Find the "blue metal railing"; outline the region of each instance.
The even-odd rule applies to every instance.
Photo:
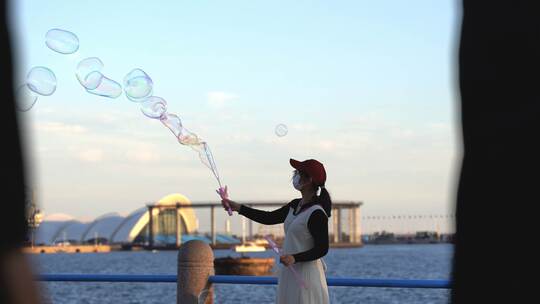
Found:
[[[37,277],[37,280],[49,282],[111,282],[166,283],[177,283],[177,275],[148,275],[126,274],[42,274]],[[328,277],[327,282],[328,286],[371,287],[408,288],[447,289],[451,287],[451,282],[448,280],[428,280],[406,279],[370,279],[350,278]],[[209,282],[216,284],[244,284],[267,285],[277,285],[277,277],[269,276],[249,276],[227,275],[214,275],[209,277]]]

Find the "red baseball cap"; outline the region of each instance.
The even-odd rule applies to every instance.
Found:
[[[324,168],[323,164],[318,161],[313,159],[309,159],[304,161],[299,161],[291,158],[290,161],[291,166],[298,170],[303,172],[309,175],[312,179],[314,184],[318,186],[324,186],[326,179],[326,172]]]

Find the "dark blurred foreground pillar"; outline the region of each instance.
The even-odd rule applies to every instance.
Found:
[[[210,246],[204,242],[199,240],[191,240],[182,245],[179,250],[178,259],[177,304],[213,304],[213,286],[208,281],[209,276],[214,275],[214,257],[213,252]]]
[[[2,105],[2,115],[0,119],[0,129],[2,148],[0,160],[0,171],[2,207],[0,222],[0,230],[3,234],[0,238],[0,303],[38,304],[40,300],[31,265],[21,249],[25,242],[28,230],[25,213],[25,177],[18,119],[15,109],[15,100],[13,90],[13,65],[11,43],[7,25],[7,11],[5,1],[0,0],[0,101]]]
[[[459,54],[459,80],[461,96],[461,116],[464,153],[457,198],[456,244],[454,258],[452,303],[527,303],[537,297],[533,280],[537,276],[538,258],[536,243],[540,186],[540,55],[540,1],[502,0],[483,1],[479,0],[463,0],[463,16]]]
[[[2,153],[0,159],[0,177],[2,181],[1,193],[2,197],[2,214],[4,215],[0,220],[0,231],[2,231],[2,236],[0,239],[0,247],[1,253],[9,249],[17,248],[23,245],[27,232],[27,228],[25,214],[25,206],[24,171],[17,113],[15,109],[15,100],[13,90],[13,84],[12,75],[13,71],[11,51],[11,43],[7,28],[6,18],[6,9],[4,1],[0,1],[0,43],[1,47],[0,76],[0,101],[2,105],[2,115],[0,119],[0,125]]]

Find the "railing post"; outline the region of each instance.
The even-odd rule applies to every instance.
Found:
[[[355,210],[355,221],[354,219],[355,227],[355,233],[356,237],[355,238],[355,242],[362,243],[362,233],[360,220],[361,220],[360,212],[361,212],[359,207],[356,207]]]
[[[214,257],[213,252],[210,246],[204,242],[199,240],[191,240],[182,245],[179,250],[178,257],[178,270],[177,274],[178,278],[177,287],[177,304],[196,304],[200,303],[209,304],[213,304],[213,286],[208,281],[209,276],[214,275]]]
[[[339,241],[338,236],[338,217],[339,215],[337,214],[339,209],[337,208],[333,208],[332,212],[331,212],[333,220],[333,225],[332,229],[333,237],[333,241],[334,243],[338,243]]]
[[[216,237],[215,220],[215,211],[213,205],[211,208],[211,237],[212,245],[215,245],[216,243]]]

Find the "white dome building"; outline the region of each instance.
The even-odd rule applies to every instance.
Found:
[[[82,222],[63,214],[47,216],[36,230],[35,245],[49,245],[66,241],[77,244],[100,242],[112,244],[147,244],[149,239],[149,226],[150,220],[148,208],[143,207],[134,211],[127,216],[122,216],[117,213],[111,213],[101,216],[90,222]],[[182,237],[193,238],[185,235],[194,233],[196,229],[197,219],[192,208],[174,208],[177,204],[184,205],[191,205],[191,201],[182,194],[172,194],[164,197],[156,203],[152,209],[152,216],[154,243],[172,244],[176,242],[176,212],[178,212]],[[211,241],[202,236],[203,241]]]

